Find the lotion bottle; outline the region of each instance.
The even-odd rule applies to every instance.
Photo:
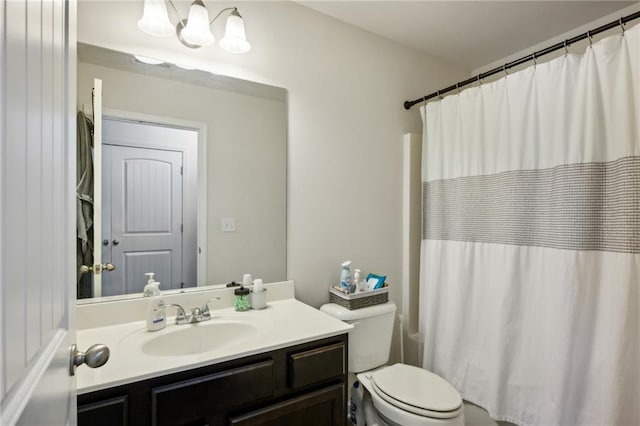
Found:
[[[355,269],[353,278],[351,286],[352,290],[351,293],[355,293],[358,289],[359,290],[361,271],[360,269]]]
[[[146,326],[148,331],[157,331],[163,329],[166,325],[166,320],[165,305],[159,288],[160,282],[155,282],[151,284],[152,290],[152,295],[148,305]]]

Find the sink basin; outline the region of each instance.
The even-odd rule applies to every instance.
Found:
[[[231,320],[222,320],[215,318],[208,321],[193,324],[169,326],[158,335],[150,338],[140,347],[145,354],[155,356],[176,356],[193,355],[212,351],[253,337],[258,334],[258,328],[251,323]]]

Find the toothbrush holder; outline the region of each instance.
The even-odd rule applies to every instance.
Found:
[[[252,292],[251,295],[251,301],[252,309],[253,309],[257,310],[266,308],[267,304],[267,291],[268,290],[264,289],[258,292]]]

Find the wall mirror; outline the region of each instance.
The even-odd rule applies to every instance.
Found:
[[[95,270],[80,274],[81,264],[94,265],[78,247],[78,299],[84,302],[125,297],[139,297],[147,279],[144,273],[153,272],[163,291],[222,284],[241,280],[245,272],[270,282],[286,280],[286,205],[287,95],[284,89],[185,68],[170,63],[146,64],[130,54],[78,43],[77,106],[90,122],[79,119],[78,141],[92,124],[101,142],[99,148],[78,149],[78,161],[93,160],[96,211],[93,221],[79,219],[80,232],[92,237],[92,247],[100,248],[101,264],[114,264],[114,271],[103,270],[97,281]],[[93,96],[95,78],[101,83],[101,92]]]

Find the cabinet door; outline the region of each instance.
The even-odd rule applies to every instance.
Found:
[[[345,374],[346,358],[345,344],[341,342],[340,343],[295,353],[289,356],[289,374],[288,381],[290,386],[295,389],[333,379],[339,379]]]
[[[230,419],[230,424],[234,426],[252,426],[256,425],[267,426],[323,426],[346,425],[346,418],[344,392],[344,384],[337,384],[302,396]]]
[[[127,421],[128,415],[128,401],[127,396],[123,396],[102,401],[78,406],[78,426],[125,426],[129,423]]]

